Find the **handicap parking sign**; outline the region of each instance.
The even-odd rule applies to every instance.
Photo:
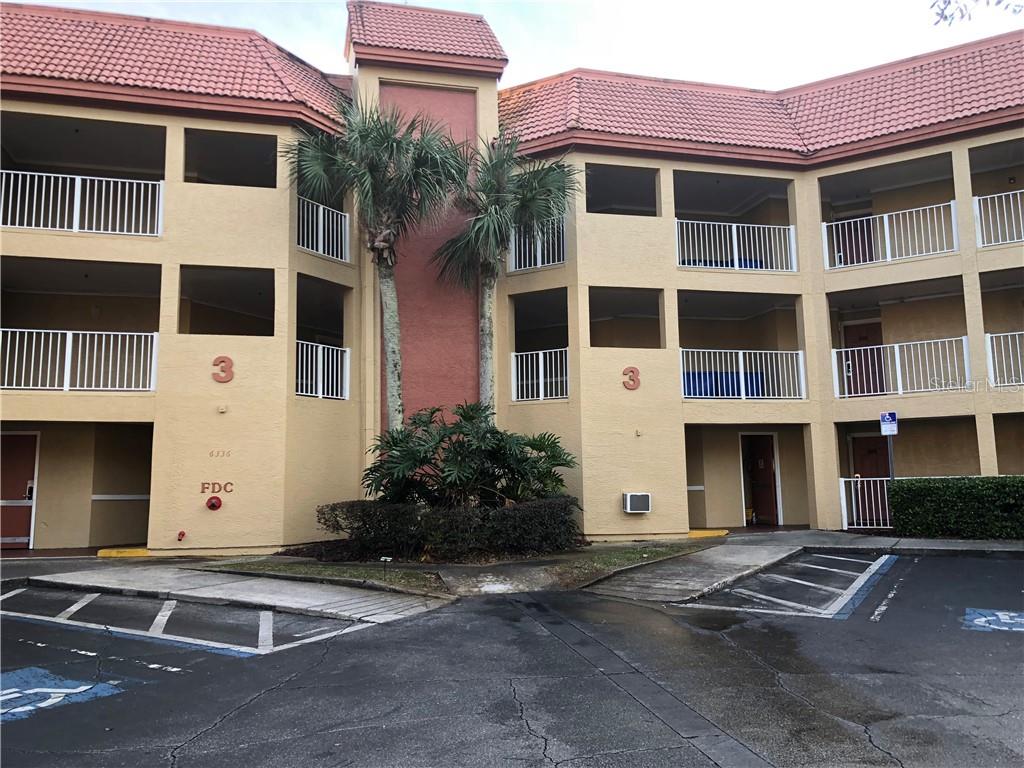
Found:
[[[1024,612],[983,609],[967,608],[963,620],[964,629],[990,632],[999,630],[1008,631],[1019,631],[1024,632]]]
[[[880,421],[881,433],[883,436],[898,435],[898,425],[897,414],[894,410],[880,413]]]
[[[94,682],[74,680],[57,675],[39,667],[28,667],[4,673],[0,679],[0,720],[5,721],[22,719],[43,710],[121,693],[122,689],[115,684],[123,681]]]

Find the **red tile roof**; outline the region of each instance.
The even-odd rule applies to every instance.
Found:
[[[811,163],[858,151],[876,150],[899,142],[922,140],[941,133],[1024,119],[1024,33],[1016,32],[783,91],[771,92],[584,70],[576,70],[502,91],[499,95],[500,122],[520,134],[525,151],[553,150],[586,145],[635,150],[718,155],[764,161]]]
[[[152,103],[166,102],[165,106],[234,111],[252,111],[266,115],[288,116],[317,124],[330,124],[340,92],[320,71],[253,31],[105,13],[6,3],[0,9],[3,32],[3,48],[0,60],[0,80],[5,94],[26,92]]]
[[[354,0],[348,3],[348,27],[346,37],[346,56],[351,45],[356,59],[403,66],[419,66],[475,72],[499,77],[509,59],[484,17],[475,14],[363,0]]]

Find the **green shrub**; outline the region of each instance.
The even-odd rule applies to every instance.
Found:
[[[569,496],[558,496],[499,507],[433,507],[409,504],[392,504],[376,501],[347,501],[321,506],[317,512],[319,522],[326,531],[348,534],[352,556],[358,558],[390,556],[406,559],[424,557],[437,561],[458,561],[490,557],[538,555],[571,549],[583,543],[576,517],[577,500]]]
[[[1024,476],[979,476],[973,477],[899,479],[889,483],[889,503],[895,535],[903,536],[980,539],[1024,539]]]
[[[424,409],[412,415],[405,426],[380,434],[371,450],[375,457],[364,473],[362,483],[368,495],[389,503],[420,503],[433,507],[502,507],[508,503],[553,496],[564,492],[564,482],[558,470],[576,467],[576,459],[562,447],[557,436],[549,433],[527,436],[498,429],[493,422],[493,412],[479,403],[466,403],[453,408],[454,421],[445,420],[440,408]]]
[[[419,519],[420,508],[413,504],[390,504],[367,500],[353,500],[332,503],[318,507],[317,518],[319,525],[328,532],[347,535],[352,557],[359,559],[382,556],[388,556],[406,559],[412,558],[422,551],[424,543]]]

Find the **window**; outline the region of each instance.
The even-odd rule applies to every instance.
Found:
[[[664,348],[661,317],[662,292],[658,289],[591,287],[589,291],[590,326],[590,346],[595,347],[645,348]]]
[[[253,134],[193,129],[185,129],[185,181],[195,183],[274,188],[276,184],[277,156],[277,138],[272,135]]]
[[[592,213],[647,216],[657,216],[657,169],[595,164],[586,164],[586,184],[587,212]]]
[[[182,265],[180,275],[179,334],[194,334],[272,336],[274,332],[274,272],[270,269],[195,266]]]

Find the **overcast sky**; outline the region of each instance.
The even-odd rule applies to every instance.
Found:
[[[779,89],[1022,28],[1024,16],[979,2],[971,20],[936,27],[930,0],[417,0],[411,4],[483,13],[511,58],[501,85],[512,85],[578,67],[766,89]],[[299,0],[267,2],[197,2],[193,0],[133,1],[84,0],[77,2],[43,0],[44,4],[93,9],[256,29],[298,56],[329,72],[347,72],[342,50],[347,16],[344,0]]]

